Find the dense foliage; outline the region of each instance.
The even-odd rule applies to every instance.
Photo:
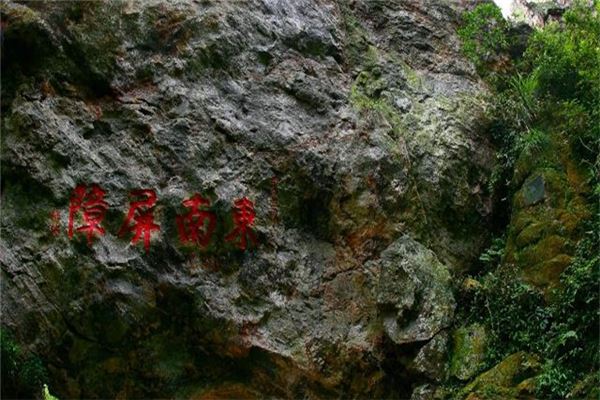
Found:
[[[493,106],[490,112],[492,134],[498,146],[498,167],[493,176],[493,189],[509,200],[516,189],[513,183],[517,159],[534,159],[554,137],[567,137],[573,157],[585,174],[589,189],[588,200],[593,212],[593,220],[585,222],[572,264],[561,275],[561,288],[554,291],[550,301],[534,288],[522,282],[513,266],[503,262],[504,239],[496,239],[481,258],[485,267],[479,278],[481,284],[465,301],[463,313],[466,319],[485,323],[490,333],[488,363],[490,367],[508,354],[522,350],[540,355],[544,366],[536,381],[537,395],[541,398],[563,398],[572,391],[576,383],[590,376],[597,380],[600,348],[598,344],[599,308],[598,283],[600,279],[599,235],[600,231],[598,208],[600,161],[598,156],[600,132],[600,2],[596,1],[591,8],[588,2],[580,2],[564,14],[561,22],[553,22],[531,34],[526,51],[518,58],[500,68],[490,68],[491,51],[496,50],[496,60],[501,59],[510,35],[508,27],[500,21],[499,10],[493,11],[490,4],[479,6],[465,16],[464,26],[460,31],[465,53],[479,69],[494,91]]]
[[[472,12],[464,14],[464,24],[458,31],[458,35],[463,41],[463,50],[466,56],[481,70],[491,59],[501,51],[506,49],[508,45],[506,34],[507,24],[503,18],[499,8],[492,3],[487,3],[479,6]]]
[[[4,330],[0,330],[1,362],[2,386],[2,398],[39,398],[42,393],[43,383],[47,380],[45,368],[39,358],[25,351],[16,343],[11,335]]]
[[[542,374],[538,378],[538,394],[543,398],[561,398],[568,394],[576,382],[591,373],[597,373],[600,350],[598,340],[599,315],[598,306],[600,302],[598,287],[600,280],[600,256],[598,256],[600,223],[589,224],[585,237],[579,243],[576,256],[572,264],[561,276],[563,287],[556,292],[556,298],[548,304],[540,292],[520,280],[515,270],[503,265],[493,268],[479,279],[481,284],[469,298],[464,299],[465,317],[468,321],[485,323],[489,330],[487,366],[491,367],[509,354],[519,351],[526,351],[542,355],[545,362]],[[481,258],[488,259],[490,253],[497,254],[497,241]]]

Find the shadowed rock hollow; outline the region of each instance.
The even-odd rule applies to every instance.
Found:
[[[2,6],[2,232],[1,245],[3,323],[47,363],[50,387],[59,398],[202,397],[410,397],[415,387],[443,379],[448,327],[453,321],[455,282],[484,245],[491,202],[486,187],[493,154],[482,133],[485,88],[460,53],[455,31],[463,5],[459,2],[298,0],[190,1],[168,2],[4,2]],[[82,234],[69,241],[66,233],[69,199],[76,185],[96,183],[106,190],[109,210],[103,224],[108,232],[89,246]],[[211,199],[219,222],[212,244],[202,252],[178,242],[175,216],[185,211],[180,202],[197,192]],[[154,235],[149,253],[116,235],[129,205],[128,192],[141,188],[155,189],[159,199],[155,213],[161,231]],[[231,226],[230,206],[243,195],[255,201],[258,246],[242,252],[222,240]],[[61,233],[55,237],[48,227],[52,210],[60,210]]]

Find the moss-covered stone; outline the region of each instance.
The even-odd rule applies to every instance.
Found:
[[[540,365],[539,360],[535,356],[522,352],[518,352],[511,355],[489,370],[476,377],[473,381],[462,389],[459,394],[458,398],[474,400],[479,399],[500,400],[533,398],[533,381],[530,379],[538,373],[540,369]]]
[[[574,251],[574,245],[580,236],[581,223],[590,217],[590,211],[585,199],[588,189],[566,141],[562,134],[550,132],[548,142],[535,157],[521,156],[518,160],[515,169],[514,181],[520,185],[513,198],[513,212],[508,229],[508,235],[504,262],[516,265],[522,272],[524,280],[542,290],[548,295],[552,289],[560,286],[560,275],[569,264]]]
[[[450,364],[450,374],[455,377],[462,380],[466,380],[472,377],[483,368],[487,343],[487,336],[485,327],[480,324],[473,324],[468,326],[459,328],[454,331],[452,335],[452,354]]]

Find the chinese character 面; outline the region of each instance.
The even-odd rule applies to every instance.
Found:
[[[75,215],[79,212],[82,213],[84,224],[76,229],[79,232],[84,232],[90,245],[95,234],[103,236],[106,230],[100,225],[108,208],[108,204],[104,200],[105,191],[95,184],[90,186],[89,190],[85,185],[78,185],[74,190],[70,199],[68,229],[68,235],[71,240],[73,236],[73,228]]]
[[[180,239],[183,243],[195,243],[203,247],[207,246],[216,227],[216,215],[212,212],[205,209],[210,207],[210,201],[197,194],[194,194],[191,198],[185,200],[181,203],[190,210],[185,214],[176,217],[178,230]]]
[[[154,223],[154,218],[153,213],[157,198],[154,190],[146,189],[136,190],[131,192],[131,196],[138,198],[146,197],[145,199],[131,202],[129,210],[124,222],[119,231],[119,236],[123,236],[128,232],[135,232],[131,242],[132,244],[136,244],[143,235],[145,251],[149,251],[150,241],[152,232],[160,230],[160,226]]]
[[[234,242],[239,239],[237,245],[240,249],[245,250],[247,246],[247,238],[249,238],[252,243],[256,244],[257,240],[255,235],[251,228],[255,218],[254,203],[244,196],[243,198],[235,201],[234,204],[233,215],[234,229],[225,237],[225,241]]]

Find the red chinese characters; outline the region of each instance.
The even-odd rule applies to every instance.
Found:
[[[194,243],[202,247],[206,247],[210,242],[212,234],[216,227],[216,216],[213,212],[206,210],[210,205],[210,201],[197,194],[181,203],[190,210],[187,213],[176,217],[179,236],[182,243]]]
[[[70,198],[68,228],[68,236],[71,240],[76,232],[85,234],[88,244],[92,244],[94,237],[105,235],[105,230],[102,224],[109,205],[104,199],[106,193],[100,186],[93,184],[88,186],[81,184],[74,189]],[[194,245],[204,248],[208,247],[217,228],[219,219],[216,212],[211,207],[211,201],[197,193],[181,202],[186,209],[185,213],[176,216],[177,229],[181,243]],[[161,226],[155,222],[154,212],[157,204],[157,195],[155,191],[150,189],[138,189],[130,192],[131,202],[124,220],[118,232],[118,236],[123,237],[128,234],[132,234],[131,243],[135,245],[142,239],[147,253],[154,233],[160,231]],[[253,228],[256,216],[253,202],[246,197],[235,200],[232,212],[233,228],[224,238],[224,242],[228,242],[242,250],[246,250],[249,246],[257,244],[257,238]],[[60,229],[60,214],[57,209],[50,213],[51,220],[49,225],[51,234],[57,236]]]
[[[76,231],[85,233],[89,244],[91,244],[92,240],[95,235],[104,235],[105,231],[101,224],[109,205],[104,201],[105,191],[95,184],[88,189],[85,185],[78,185],[74,190],[70,199],[68,229],[68,235],[71,240],[73,236],[74,224],[75,216],[80,212],[82,212],[84,224],[76,229]]]
[[[143,236],[145,250],[149,252],[150,242],[152,232],[160,230],[160,226],[154,223],[154,207],[157,200],[156,193],[152,190],[146,188],[141,190],[135,190],[131,192],[131,196],[138,197],[145,197],[145,199],[131,202],[129,210],[124,222],[119,231],[119,236],[123,236],[129,232],[135,232],[131,242],[132,244],[136,244]]]
[[[254,203],[245,196],[241,199],[234,201],[233,216],[234,228],[225,238],[226,241],[233,242],[237,242],[237,246],[244,251],[247,247],[247,238],[254,244],[258,243],[256,237],[251,227],[253,225],[255,217]]]

